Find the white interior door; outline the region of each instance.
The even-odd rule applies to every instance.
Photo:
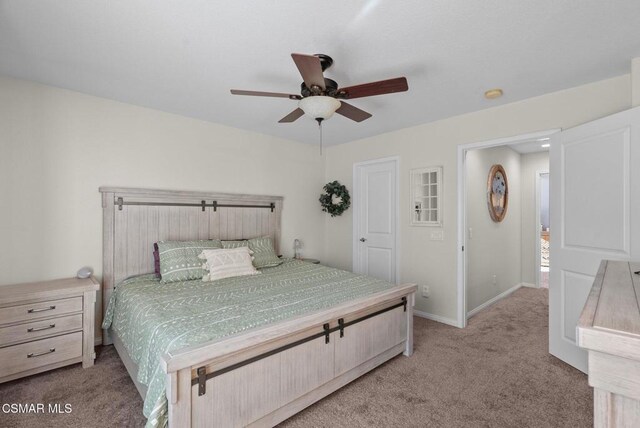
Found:
[[[397,159],[388,159],[354,165],[354,272],[363,274],[386,280],[394,283],[398,282],[397,273],[397,238],[398,195],[397,184],[398,163]]]
[[[564,131],[555,135],[551,143],[550,154],[551,201],[550,238],[551,247],[549,297],[549,345],[550,353],[582,371],[587,372],[587,355],[576,344],[576,323],[589,293],[601,259],[637,260],[640,256],[640,176],[638,167],[640,163],[640,108],[635,108]]]

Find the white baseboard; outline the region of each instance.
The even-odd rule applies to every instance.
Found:
[[[539,288],[536,284],[523,282],[522,284],[521,282],[521,286],[525,287],[534,288]]]
[[[449,325],[456,327],[459,327],[457,320],[437,315],[432,314],[414,309],[413,313],[416,316]]]
[[[507,290],[498,295],[486,302],[475,308],[467,313],[467,318],[470,318],[479,312],[506,297],[520,288],[525,284],[523,283],[519,283]]]

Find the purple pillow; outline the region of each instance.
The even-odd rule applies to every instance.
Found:
[[[153,243],[154,249],[153,253],[154,261],[154,267],[155,273],[158,278],[161,278],[160,268],[159,249],[157,243]]]

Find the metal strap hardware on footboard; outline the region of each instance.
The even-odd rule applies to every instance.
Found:
[[[143,206],[166,206],[189,207],[201,207],[203,212],[205,211],[206,207],[213,207],[214,213],[219,208],[264,208],[269,209],[274,213],[275,207],[275,203],[271,203],[267,205],[227,204],[221,204],[214,200],[212,203],[206,203],[205,199],[198,203],[163,202],[133,201],[125,201],[123,197],[117,197],[115,200],[115,205],[117,205],[119,211],[122,211],[124,205]]]
[[[340,331],[340,337],[344,337],[344,329],[348,327],[399,307],[403,307],[406,313],[407,307],[407,296],[401,298],[401,302],[366,315],[345,323],[344,318],[338,319],[338,326],[331,328],[329,323],[323,324],[323,331],[312,335],[291,343],[226,367],[209,373],[206,372],[206,366],[202,366],[197,369],[197,377],[192,380],[192,386],[198,385],[198,396],[206,395],[206,381],[213,378],[255,362],[321,337],[325,336],[325,343],[330,343],[330,334],[336,331]]]

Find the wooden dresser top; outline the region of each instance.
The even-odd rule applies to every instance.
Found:
[[[638,299],[638,293],[640,287],[639,276],[633,272],[640,270],[640,263],[636,263],[635,270],[629,262],[608,261],[600,293],[598,304],[593,322],[594,327],[615,331],[640,335],[640,311]]]
[[[633,273],[640,270],[640,262],[609,261],[605,260],[601,265],[578,323],[578,343],[581,347],[607,353],[640,359],[640,301],[638,297],[640,293],[640,276]]]
[[[0,286],[0,306],[6,306],[16,302],[31,300],[37,300],[61,297],[72,294],[80,294],[86,291],[99,290],[99,282],[93,277],[83,279],[75,278],[68,278],[37,282],[6,285]]]

